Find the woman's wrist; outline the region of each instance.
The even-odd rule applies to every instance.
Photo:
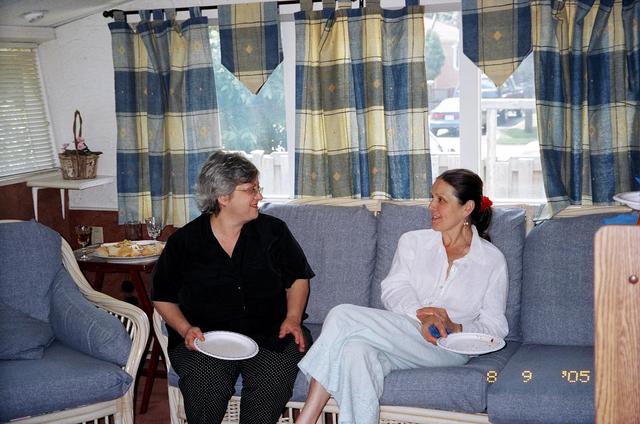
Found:
[[[181,333],[182,338],[185,338],[190,329],[194,327],[193,326],[187,323],[186,325],[182,327],[183,329],[183,331],[179,331],[180,335]]]
[[[286,315],[285,320],[287,320],[295,322],[296,324],[300,324],[302,320],[302,316],[301,315],[293,314],[287,314],[287,317]]]

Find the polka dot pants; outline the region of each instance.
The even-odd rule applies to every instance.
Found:
[[[305,354],[298,351],[298,347],[291,336],[291,340],[281,352],[273,351],[261,347],[257,355],[247,360],[231,361],[214,358],[195,351],[188,350],[182,343],[169,352],[171,363],[180,378],[179,387],[183,395],[188,424],[212,424],[221,422],[225,414],[228,402],[235,391],[235,383],[240,374],[243,380],[240,409],[240,424],[267,424],[276,423],[292,394],[293,387],[298,371],[297,364]]]

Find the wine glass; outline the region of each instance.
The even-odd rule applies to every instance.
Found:
[[[148,235],[155,241],[162,231],[163,225],[161,219],[157,217],[153,216],[145,219]]]
[[[81,256],[78,258],[81,260],[85,260],[90,259],[86,252],[85,248],[88,244],[90,239],[91,233],[91,227],[86,225],[77,225],[75,228],[75,232],[77,237],[77,241],[81,248]]]

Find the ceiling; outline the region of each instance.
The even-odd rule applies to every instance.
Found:
[[[109,9],[116,8],[125,3],[129,2],[129,0],[0,0],[0,26],[23,27],[31,27],[54,28],[74,21]],[[37,12],[39,11],[46,11],[43,17],[31,23],[26,20],[24,15],[31,12]]]

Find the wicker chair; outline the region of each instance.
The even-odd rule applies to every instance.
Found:
[[[131,349],[125,366],[123,370],[135,379],[141,359],[146,350],[146,345],[149,334],[149,324],[148,319],[144,312],[137,307],[104,294],[93,289],[80,270],[73,251],[68,243],[61,238],[62,259],[63,265],[79,288],[86,299],[120,320],[132,341]],[[21,424],[44,423],[76,423],[95,422],[133,424],[134,420],[134,402],[135,384],[131,383],[127,391],[122,397],[112,400],[12,421]],[[0,220],[0,224],[11,222],[20,222],[13,220]]]

